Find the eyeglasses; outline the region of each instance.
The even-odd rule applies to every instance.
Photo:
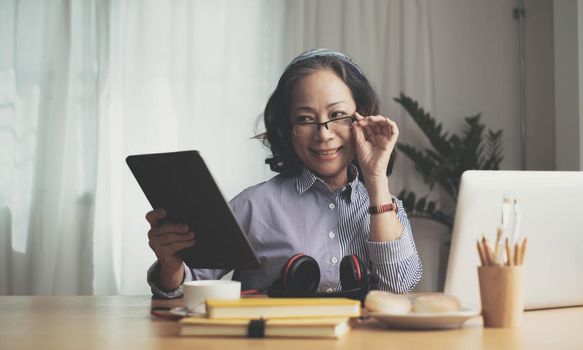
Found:
[[[348,130],[351,126],[357,119],[353,116],[347,116],[330,120],[322,123],[316,122],[299,122],[292,125],[293,132],[295,136],[307,136],[316,134],[320,129],[323,126],[330,131],[336,133]]]

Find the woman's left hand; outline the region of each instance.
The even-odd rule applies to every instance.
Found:
[[[396,123],[388,118],[379,115],[365,117],[355,112],[356,121],[353,125],[352,128],[358,161],[364,176],[365,180],[372,180],[386,178],[387,169],[391,154],[396,144],[399,133]]]

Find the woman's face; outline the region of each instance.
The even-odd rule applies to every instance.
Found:
[[[304,122],[324,122],[343,116],[352,116],[356,110],[356,105],[348,86],[331,70],[324,69],[315,72],[298,81],[294,88],[291,115],[291,123]],[[308,169],[316,174],[332,188],[339,187],[347,183],[347,168],[355,156],[355,148],[350,128],[333,132],[322,125],[317,132],[299,136],[292,134],[292,142],[295,153]]]

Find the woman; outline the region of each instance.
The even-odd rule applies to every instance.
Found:
[[[389,181],[392,155],[399,131],[394,121],[380,115],[378,99],[372,87],[358,66],[347,55],[325,49],[309,50],[296,58],[287,67],[266,106],[264,114],[265,128],[264,140],[271,150],[273,156],[265,161],[278,175],[268,181],[246,189],[231,201],[232,210],[263,265],[259,270],[237,272],[243,288],[264,291],[276,280],[288,258],[297,253],[313,256],[319,264],[321,276],[318,292],[340,290],[339,265],[342,256],[357,254],[379,278],[372,287],[399,293],[410,291],[421,278],[421,264],[415,247],[409,222],[399,200],[391,195]],[[229,271],[188,268],[177,253],[181,249],[196,244],[196,234],[181,224],[157,224],[165,215],[164,210],[150,211],[146,217],[151,226],[148,236],[150,245],[159,260],[148,271],[148,280],[154,294],[166,297],[181,296],[181,282],[195,279],[217,279]]]

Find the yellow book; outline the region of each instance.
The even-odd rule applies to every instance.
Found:
[[[252,320],[248,319],[213,319],[201,317],[188,317],[180,320],[181,326],[181,335],[186,336],[210,336],[223,337],[227,336],[240,337],[282,337],[323,338],[338,338],[350,329],[348,322],[349,318],[345,317],[335,318],[303,318],[281,319]],[[253,320],[254,324],[250,324]]]
[[[249,319],[270,318],[295,318],[318,317],[359,317],[361,314],[361,305],[359,301],[343,298],[243,298],[236,300],[208,299],[206,303],[207,314],[209,318],[244,318]]]

